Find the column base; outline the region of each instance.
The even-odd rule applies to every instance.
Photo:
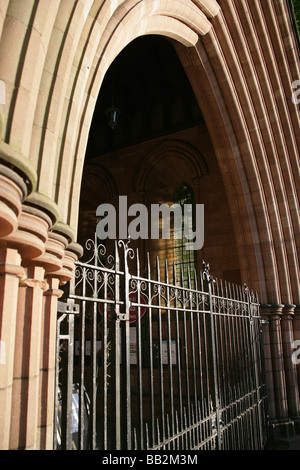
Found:
[[[269,442],[267,450],[300,450],[300,421],[298,417],[294,420],[289,420],[284,422],[278,421],[271,422],[269,428]]]

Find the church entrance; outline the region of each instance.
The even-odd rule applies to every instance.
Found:
[[[60,305],[58,316],[56,385],[56,423],[54,439],[56,449],[135,450],[264,449],[267,439],[267,402],[263,363],[261,322],[258,298],[245,287],[241,288],[217,281],[211,276],[209,266],[204,264],[200,275],[189,269],[187,278],[178,273],[174,263],[172,280],[169,279],[168,266],[156,265],[156,277],[152,277],[149,257],[146,265],[141,264],[138,254],[124,241],[116,242],[113,256],[107,254],[104,246],[99,244],[96,238],[87,241],[83,260],[76,263],[75,275],[66,299]]]

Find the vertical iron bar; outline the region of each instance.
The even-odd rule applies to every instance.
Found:
[[[198,282],[197,276],[195,270],[195,280],[196,300],[196,319],[197,337],[198,359],[197,357],[198,363],[198,369],[199,391],[199,399],[196,405],[198,412],[197,416],[199,421],[203,419],[204,415],[204,397],[203,374],[203,368],[202,349],[201,351],[202,345],[201,333],[200,316],[205,315],[201,311],[201,286],[201,282],[199,287]],[[199,424],[198,439],[198,443],[200,443],[202,439],[201,429],[202,428]]]
[[[262,424],[262,420],[260,410],[260,399],[261,401],[260,392],[260,384],[258,368],[258,361],[257,344],[255,328],[254,324],[255,320],[252,310],[255,307],[252,303],[250,294],[249,289],[246,289],[246,294],[248,305],[249,312],[250,330],[250,339],[251,337],[250,346],[250,352],[252,360],[253,366],[254,382],[253,386],[255,387],[255,396],[258,409],[258,435],[257,437],[261,445],[261,437],[263,433],[262,428],[263,428]]]
[[[165,411],[164,388],[164,379],[162,351],[162,310],[161,301],[162,291],[161,293],[162,288],[160,280],[160,266],[158,257],[157,256],[156,270],[157,274],[156,276],[157,280],[158,296],[157,298],[158,302],[158,341],[159,363],[159,378],[160,400],[160,405],[161,413],[160,413],[162,429],[161,428],[162,440],[163,442],[165,439]]]
[[[123,274],[121,278],[121,286],[123,309],[120,326],[121,326],[122,364],[121,370],[122,384],[122,416],[123,420],[122,431],[122,447],[128,450],[132,449],[131,411],[131,386],[130,379],[131,381],[130,372],[130,304],[131,304],[129,295],[130,277],[128,262],[128,255],[133,256],[133,251],[128,248],[128,244],[122,243],[124,252],[123,255],[123,263],[122,270]]]
[[[169,432],[173,435],[175,431],[174,410],[174,402],[173,379],[173,371],[172,348],[172,340],[170,310],[170,290],[169,285],[168,266],[166,260],[165,265],[165,281],[167,285],[166,290],[166,301],[167,313],[166,311],[167,319],[167,347],[168,367],[169,389],[169,410],[170,418],[171,422],[170,423]]]
[[[243,411],[242,406],[243,406],[242,401],[243,394],[242,392],[243,384],[241,378],[241,373],[239,365],[240,356],[238,339],[239,337],[238,325],[237,323],[239,319],[238,315],[239,311],[238,303],[235,301],[235,312],[233,324],[233,330],[234,348],[235,352],[234,354],[235,360],[234,365],[235,363],[236,382],[236,386],[238,393],[238,416],[241,416]],[[239,429],[239,437],[240,441],[239,450],[243,450],[245,443],[245,439],[244,430],[243,426],[242,419],[238,419]],[[232,297],[231,286],[229,283],[229,289],[231,299]]]
[[[113,450],[121,450],[121,405],[120,362],[121,358],[120,349],[121,346],[120,341],[120,306],[119,302],[120,292],[120,281],[119,276],[120,264],[118,247],[116,242],[115,247],[115,298],[114,311],[112,310],[111,320],[112,336],[111,366],[112,370],[111,379],[112,379],[111,396],[111,433],[110,431],[111,439],[111,446]]]
[[[68,363],[67,368],[68,374],[67,372],[66,396],[66,450],[72,450],[72,409],[73,387],[73,370],[74,348],[74,314],[68,314],[67,318],[68,322],[68,337],[69,335],[68,344],[68,349],[67,353]]]
[[[111,430],[111,423],[108,425],[108,390],[109,385],[108,378],[108,361],[111,360],[110,350],[111,346],[108,341],[108,321],[107,317],[108,311],[108,305],[106,301],[103,307],[102,330],[102,367],[100,368],[103,372],[103,376],[98,379],[98,387],[102,387],[101,393],[103,393],[102,404],[101,402],[102,410],[103,422],[101,432],[103,435],[103,449],[106,450],[108,449],[108,427],[109,426]],[[107,288],[108,282],[108,275],[106,271],[104,274],[104,299],[107,300],[108,296]],[[112,325],[110,324],[109,328],[112,329]],[[112,311],[112,307],[110,307],[110,311]]]
[[[237,419],[239,415],[238,407],[237,384],[235,366],[235,361],[234,338],[234,324],[236,304],[237,303],[233,302],[233,309],[232,313],[228,317],[228,328],[229,342],[228,340],[229,348],[229,360],[230,374],[231,388],[230,386],[231,394],[231,402],[232,418],[233,422],[232,426],[233,430],[233,438],[234,450],[239,449],[240,445],[239,436],[239,425]],[[230,288],[226,282],[225,284],[225,293],[226,297],[230,302],[231,297],[230,292]]]
[[[263,355],[263,342],[262,333],[263,335],[262,326],[263,322],[260,315],[259,308],[259,303],[257,294],[256,292],[255,299],[256,308],[258,312],[256,316],[256,339],[255,344],[258,357],[257,365],[258,377],[258,387],[259,385],[258,398],[257,398],[259,405],[259,419],[261,430],[261,448],[263,449],[266,444],[267,440],[267,411],[268,405],[267,401],[266,388],[265,373]]]
[[[148,309],[148,326],[149,348],[149,386],[150,408],[150,427],[152,447],[155,445],[155,420],[154,397],[154,388],[153,365],[153,336],[152,327],[153,329],[152,320],[152,309],[150,306]],[[147,253],[147,277],[148,283],[147,281],[148,288],[147,292],[148,304],[152,303],[151,286],[150,279],[151,281],[151,270],[149,253]]]
[[[177,394],[178,396],[179,418],[179,428],[182,433],[183,429],[183,407],[182,392],[181,369],[181,361],[180,338],[180,330],[179,321],[178,302],[179,304],[178,298],[180,290],[177,287],[178,282],[177,278],[176,269],[175,263],[173,263],[173,282],[175,287],[174,298],[175,319],[176,341],[176,356],[177,378],[177,384],[178,390]]]
[[[96,405],[97,395],[96,379],[97,369],[97,312],[97,303],[93,301],[92,308],[93,306],[92,319],[92,327],[91,350],[91,382],[91,395],[92,393],[91,402],[91,411],[93,415],[92,419],[91,440],[91,448],[92,450],[96,449],[96,423],[97,409]]]
[[[91,337],[90,346],[91,348],[90,352],[91,370],[91,398],[90,403],[92,416],[91,425],[91,450],[97,449],[96,440],[96,422],[97,410],[96,406],[97,400],[97,386],[96,382],[97,370],[97,304],[95,300],[98,298],[98,250],[97,237],[95,233],[94,244],[94,262],[92,278],[93,278],[93,300],[91,307],[92,312],[91,325]]]
[[[231,343],[229,328],[230,317],[232,308],[230,308],[230,301],[227,297],[227,284],[225,280],[225,291],[224,293],[223,283],[221,283],[221,296],[226,299],[227,309],[227,313],[223,320],[224,349],[224,363],[226,399],[226,406],[229,407],[227,414],[227,420],[226,424],[230,422],[231,431],[228,435],[229,444],[229,448],[233,449],[235,444],[235,433],[234,416],[232,404],[232,386],[231,375],[230,368],[231,370],[230,357],[230,341]]]
[[[84,448],[83,441],[83,432],[82,427],[83,419],[82,417],[83,415],[81,403],[81,389],[80,384],[81,386],[81,382],[80,380],[79,387],[79,398],[78,419],[78,444],[77,442],[78,449],[82,449]],[[75,273],[71,280],[69,286],[69,294],[70,296],[75,294],[75,277],[76,279]],[[72,377],[73,375],[73,370],[74,358],[75,350],[73,345],[73,350],[72,355],[73,353],[72,366]],[[73,342],[74,340],[74,320],[75,318],[73,313],[73,321],[72,319],[73,327],[72,325],[73,334],[72,332],[73,338]],[[78,358],[80,361],[80,358],[81,342],[79,340],[79,348],[78,352],[79,356]],[[73,377],[72,380],[72,389],[73,387],[74,383]],[[81,316],[82,314],[82,307],[81,309]],[[71,301],[74,302],[74,300]]]
[[[86,302],[82,300],[81,315],[81,329],[80,333],[79,354],[80,373],[79,394],[79,424],[80,422],[79,431],[79,449],[84,449],[84,431],[82,425],[84,421],[84,393],[85,371],[85,365],[86,343]],[[86,268],[83,268],[82,277],[82,294],[84,298],[86,294]],[[89,420],[89,424],[87,436],[87,445],[89,446],[90,442],[89,437],[91,426],[91,422],[92,414],[90,414]]]
[[[193,390],[193,400],[194,400],[192,405],[194,410],[194,415],[192,420],[192,424],[194,424],[194,419],[198,420],[197,411],[197,406],[198,398],[197,394],[196,371],[196,367],[195,360],[196,356],[195,345],[194,320],[193,305],[193,297],[196,294],[192,291],[191,274],[188,266],[188,270],[187,274],[188,278],[189,300],[190,322],[190,339],[191,361],[191,382]],[[192,446],[195,447],[195,434],[196,433],[192,432],[193,442]]]
[[[218,306],[215,310],[214,315],[215,320],[214,324],[215,332],[216,363],[217,371],[218,397],[220,410],[224,408],[225,404],[224,366],[222,361],[224,357],[222,349],[222,339],[221,320],[224,315],[226,311],[224,305],[224,299],[220,300],[219,281],[220,280],[216,279],[212,287],[213,292],[216,296],[215,299]],[[223,434],[222,426],[224,417],[220,411],[219,418],[219,427],[221,435],[221,439],[222,447],[224,450],[225,440]]]
[[[237,349],[238,353],[239,375],[239,382],[241,385],[241,399],[243,418],[241,421],[242,432],[243,438],[243,449],[247,450],[251,444],[251,427],[249,421],[249,396],[247,393],[247,386],[245,374],[245,359],[243,343],[243,330],[242,332],[243,320],[242,314],[244,307],[243,298],[239,298],[238,295],[236,296],[238,307],[236,320],[237,328]],[[234,286],[232,286],[232,290],[234,291]],[[238,302],[242,302],[239,305]]]
[[[245,314],[242,317],[242,337],[243,339],[242,344],[244,348],[244,378],[246,386],[246,393],[248,393],[247,406],[248,404],[248,426],[250,434],[250,440],[249,444],[251,449],[257,449],[257,434],[255,413],[256,414],[255,408],[255,404],[253,400],[254,396],[253,394],[255,390],[254,375],[254,365],[251,358],[251,350],[253,346],[251,338],[251,311],[248,304],[247,293],[245,289],[239,289],[239,297],[243,302]]]
[[[242,376],[244,400],[245,420],[244,428],[249,430],[245,432],[245,441],[244,448],[251,449],[255,449],[255,425],[253,417],[253,369],[247,360],[249,357],[249,349],[247,349],[248,344],[250,317],[250,311],[248,317],[248,310],[245,297],[245,292],[243,292],[236,287],[237,297],[242,303],[242,307],[240,315],[240,348],[242,356],[242,363],[243,365],[241,374]]]
[[[213,391],[213,395],[216,417],[217,441],[217,447],[220,451],[222,447],[222,438],[220,424],[220,415],[219,392],[218,376],[217,365],[217,352],[216,343],[215,320],[215,316],[214,305],[213,300],[215,297],[213,289],[213,283],[214,281],[207,270],[206,277],[208,286],[209,302],[210,328],[211,351],[212,355],[212,369]]]
[[[230,403],[231,417],[232,439],[233,449],[238,449],[239,443],[238,425],[236,420],[237,416],[237,400],[236,385],[234,369],[234,362],[233,339],[232,326],[234,319],[234,315],[235,303],[233,303],[233,307],[232,312],[228,315],[227,322],[228,327],[227,330],[228,342],[227,340],[228,349],[227,347],[228,355],[228,374],[230,381]],[[229,301],[231,300],[229,293],[228,285],[225,281],[225,298]]]
[[[183,306],[182,304],[183,310],[183,340],[184,362],[185,369],[184,371],[185,375],[186,391],[186,397],[187,417],[188,415],[187,422],[187,426],[191,426],[191,414],[190,416],[191,408],[190,395],[189,372],[188,346],[187,331],[187,323],[186,300],[186,295],[188,291],[185,287],[183,268],[181,265],[181,284],[182,288]],[[189,443],[188,445],[190,445],[190,441]]]
[[[144,448],[144,431],[143,408],[143,387],[142,364],[142,357],[141,334],[141,308],[139,304],[136,313],[136,338],[137,360],[137,371],[138,393],[138,413],[139,435],[139,447],[142,451]],[[141,283],[142,282],[138,281],[137,286],[136,299],[136,303],[141,304]],[[137,250],[136,255],[136,260],[137,266],[136,265],[137,274],[138,279],[140,276],[140,266],[139,253]]]
[[[201,283],[202,289],[201,287],[202,292],[205,292],[203,296],[203,322],[202,320],[203,328],[203,341],[204,363],[205,368],[206,388],[206,395],[207,399],[206,416],[208,412],[208,405],[211,398],[210,381],[209,353],[208,328],[207,315],[209,315],[209,309],[210,307],[209,302],[210,298],[209,295],[208,286],[205,287],[204,283],[205,279],[205,272],[203,272],[201,278]]]
[[[56,352],[55,375],[55,388],[54,411],[54,450],[58,450],[57,449],[59,445],[58,439],[58,435],[60,432],[60,439],[62,442],[61,427],[61,423],[59,423],[59,418],[61,421],[61,413],[59,414],[59,393],[60,371],[60,337],[61,325],[66,316],[65,314],[62,314],[57,321],[56,332]]]

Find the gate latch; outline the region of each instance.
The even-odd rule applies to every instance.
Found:
[[[72,314],[78,314],[80,313],[79,304],[75,304],[74,300],[72,299],[68,299],[67,302],[58,301],[58,304],[57,309],[59,313]]]

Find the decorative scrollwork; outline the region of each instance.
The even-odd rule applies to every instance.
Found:
[[[209,263],[206,264],[204,260],[203,260],[202,264],[203,268],[202,276],[203,280],[209,282],[209,283],[214,282],[214,280],[212,276],[210,274],[210,267]]]
[[[131,240],[129,236],[126,243],[124,240],[119,240],[118,242],[118,246],[123,249],[125,261],[127,261],[128,258],[133,259],[134,259],[135,256],[134,251],[132,248],[129,248],[129,244]]]
[[[107,256],[107,252],[106,247],[102,244],[98,244],[97,237],[95,234],[95,240],[88,239],[85,244],[85,253],[87,256],[92,255],[84,263],[97,266],[104,268],[108,268],[113,269],[115,261],[114,256],[110,255]]]
[[[134,293],[138,291],[139,287],[139,281],[136,279],[131,278],[129,282],[130,293],[131,292],[133,292]]]

